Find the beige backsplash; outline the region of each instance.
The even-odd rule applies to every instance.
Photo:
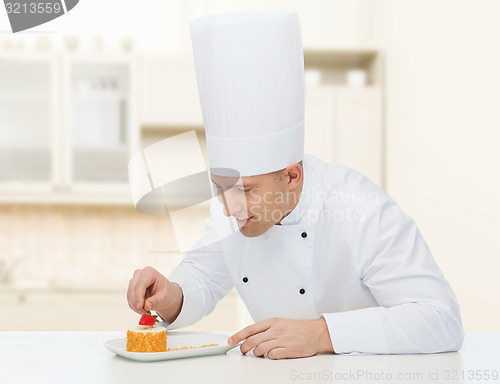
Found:
[[[9,276],[8,283],[27,283],[63,286],[96,286],[125,288],[135,269],[150,265],[168,275],[182,259],[182,255],[154,253],[149,252],[170,249],[178,249],[169,216],[146,216],[139,213],[132,207],[53,205],[0,205],[0,260],[9,267],[17,258],[24,257]],[[190,218],[194,222],[203,223],[203,218],[201,213]]]

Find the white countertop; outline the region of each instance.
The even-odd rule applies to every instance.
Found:
[[[424,355],[368,355],[348,356],[325,354],[302,359],[276,360],[255,357],[251,352],[244,357],[236,347],[224,355],[155,362],[137,362],[117,356],[106,349],[102,344],[109,339],[125,337],[125,332],[0,332],[0,383],[121,383],[146,383],[151,382],[180,383],[238,383],[327,382],[378,383],[500,383],[500,378],[493,380],[493,370],[500,376],[500,333],[489,333],[485,332],[467,333],[463,347],[459,352]]]

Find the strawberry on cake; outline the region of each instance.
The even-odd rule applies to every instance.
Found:
[[[126,350],[130,352],[164,352],[167,350],[166,345],[167,340],[166,333],[166,328],[157,326],[154,325],[159,322],[156,315],[151,315],[150,311],[149,311],[141,317],[138,326],[128,329],[127,334],[127,343]]]

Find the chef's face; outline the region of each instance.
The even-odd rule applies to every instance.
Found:
[[[217,191],[219,201],[223,204],[223,212],[228,217],[233,216],[237,221],[240,231],[244,236],[251,237],[260,236],[274,225],[279,224],[284,217],[293,210],[299,200],[303,182],[302,168],[301,164],[293,164],[283,170],[267,174],[247,177],[223,177],[212,174],[211,178]]]

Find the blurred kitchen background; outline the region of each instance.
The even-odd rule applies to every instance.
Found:
[[[498,241],[500,208],[499,95],[500,84],[499,1],[413,0],[204,0],[147,0],[139,2],[85,0],[65,16],[24,33],[10,34],[6,13],[0,13],[0,90],[0,330],[122,330],[138,321],[138,316],[127,307],[126,289],[135,269],[150,265],[168,276],[183,256],[150,252],[176,248],[169,216],[145,216],[134,210],[128,184],[127,163],[131,156],[152,143],[183,132],[195,130],[203,147],[205,141],[190,44],[188,22],[196,17],[226,11],[260,9],[283,9],[297,11],[301,16],[307,88],[306,125],[306,151],[327,161],[352,166],[383,187],[417,223],[442,271],[459,298],[465,331],[500,331],[499,292],[500,245]],[[234,290],[219,305],[213,313],[190,330],[236,330],[253,322]],[[202,221],[206,212],[190,217],[193,223]]]

